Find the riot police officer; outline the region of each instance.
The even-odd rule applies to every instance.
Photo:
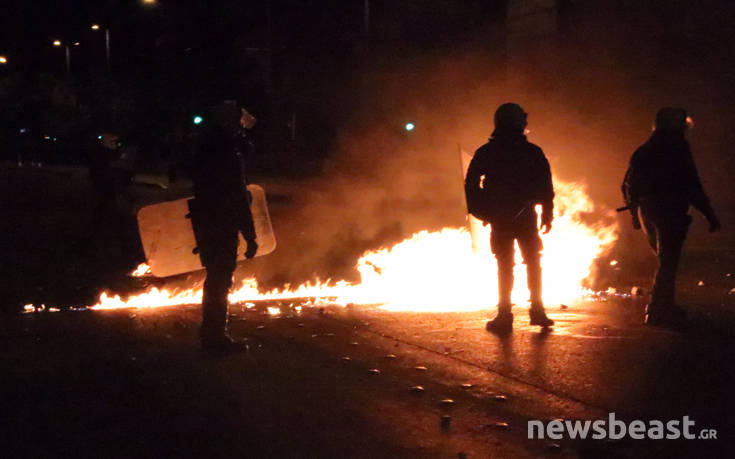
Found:
[[[469,166],[465,183],[465,192],[470,213],[487,224],[491,225],[491,248],[498,264],[498,285],[499,299],[497,316],[486,324],[489,332],[506,333],[512,330],[513,319],[511,297],[514,279],[514,241],[518,242],[526,266],[528,286],[531,295],[530,324],[545,327],[551,326],[554,322],[546,316],[542,299],[542,289],[541,256],[542,244],[537,226],[536,204],[542,205],[541,227],[547,234],[551,228],[553,217],[553,203],[554,193],[549,163],[539,147],[526,140],[527,113],[516,103],[505,103],[498,108],[494,117],[495,129],[489,141],[477,150]]]
[[[636,229],[643,229],[659,261],[659,266],[655,277],[651,303],[647,306],[645,323],[651,325],[680,325],[686,317],[685,311],[675,303],[675,282],[682,249],[692,219],[688,214],[690,206],[695,207],[708,219],[710,232],[720,229],[720,223],[701,184],[685,133],[689,125],[693,124],[684,109],[667,107],[658,111],[655,122],[655,129],[648,141],[636,150],[632,156],[622,187],[624,198],[633,218],[633,224]]]
[[[247,245],[246,258],[252,258],[257,252],[256,234],[250,209],[243,160],[238,143],[238,132],[241,113],[234,102],[224,102],[195,117],[196,128],[194,153],[191,164],[191,174],[194,186],[194,199],[190,201],[191,216],[201,261],[207,272],[203,290],[202,311],[201,342],[204,349],[214,353],[246,349],[245,344],[234,342],[226,332],[228,302],[227,298],[236,264],[238,241],[238,234],[242,233]]]

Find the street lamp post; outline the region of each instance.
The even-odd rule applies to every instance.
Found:
[[[105,39],[106,61],[106,66],[108,73],[111,71],[110,45],[110,31],[108,27],[105,27],[104,32],[105,30]],[[97,24],[93,24],[91,27],[92,30],[96,31],[100,29],[100,26]]]
[[[65,54],[66,70],[67,76],[69,76],[71,72],[70,71],[70,49],[68,45],[69,44],[64,44],[59,40],[54,40],[53,42],[53,46],[55,47],[59,47],[64,46],[65,50]]]

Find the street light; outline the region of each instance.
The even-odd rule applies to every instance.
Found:
[[[65,51],[66,66],[67,76],[71,75],[70,74],[70,49],[68,45],[64,45]],[[54,47],[61,47],[63,43],[62,42],[62,41],[57,39],[52,43]]]
[[[151,6],[156,4],[158,2],[155,0],[142,0],[143,4],[147,5],[151,5]]]
[[[111,70],[110,57],[110,33],[109,28],[105,27],[105,39],[106,59],[106,63],[108,74]],[[90,28],[95,31],[100,30],[100,24],[92,24]]]
[[[0,64],[7,64],[8,61],[6,57],[2,55],[0,55]]]

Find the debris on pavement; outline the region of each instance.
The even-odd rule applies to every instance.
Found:
[[[424,392],[424,387],[419,385],[415,385],[417,386],[412,386],[410,389],[411,392],[416,393],[420,393]]]

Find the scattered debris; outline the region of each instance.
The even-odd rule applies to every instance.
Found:
[[[379,369],[375,368],[369,370],[369,373],[375,375],[379,375],[381,373]]]
[[[298,322],[297,327],[302,328],[305,326],[303,323],[299,323]]]
[[[385,357],[388,359],[396,359],[397,357],[396,355],[392,354],[387,354]]]
[[[464,389],[470,389],[475,386],[474,385],[470,383],[463,383],[462,385],[461,383],[461,388]]]
[[[319,334],[313,334],[312,333],[311,338],[316,338],[320,336]]]
[[[413,368],[418,371],[427,371],[428,369],[427,367],[423,366],[417,366]]]
[[[351,342],[350,345],[354,347],[359,346],[359,343],[357,342]]]
[[[507,401],[507,397],[504,395],[500,394],[496,394],[493,396],[493,400],[501,402],[503,402]]]
[[[333,333],[328,333],[323,336],[327,337],[333,337],[336,335]]]
[[[454,405],[455,401],[452,399],[448,398],[440,400],[440,403],[442,406],[447,407]]]
[[[609,265],[612,266],[617,266],[619,262],[617,260],[613,260],[611,261],[610,261]]]
[[[341,361],[346,363],[351,361],[351,358],[348,356],[344,356],[346,357],[342,357]]]
[[[509,430],[510,426],[507,422],[500,421],[495,422],[490,424],[487,424],[486,427],[495,428],[493,429],[502,430]]]
[[[565,304],[560,304],[560,309],[563,310],[567,310],[569,306]]]
[[[419,385],[418,385],[410,387],[410,391],[413,393],[423,393],[424,391],[424,387]]]
[[[264,325],[260,325],[256,327],[257,330],[261,330],[265,329],[265,326]]]
[[[701,280],[697,283],[698,287],[699,285],[700,287],[706,285],[703,283],[705,282]]]
[[[631,295],[636,296],[641,296],[645,293],[643,289],[641,287],[635,286],[631,288]]]

